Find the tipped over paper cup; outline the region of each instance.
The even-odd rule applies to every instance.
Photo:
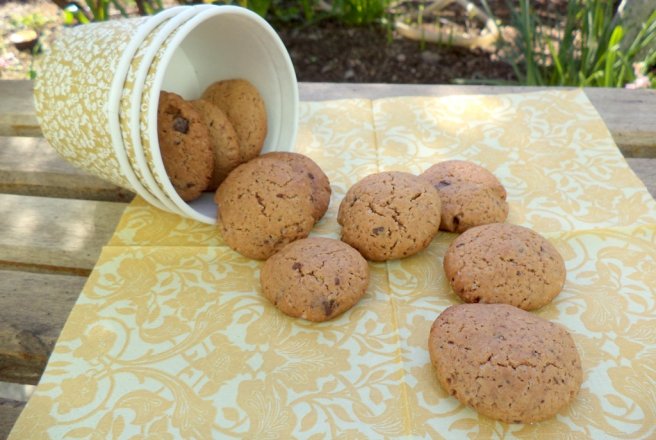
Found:
[[[35,84],[35,107],[44,136],[63,157],[79,168],[135,192],[156,207],[206,223],[216,223],[217,208],[209,192],[193,202],[186,202],[179,196],[167,175],[160,152],[157,128],[157,113],[161,91],[173,92],[188,100],[198,99],[209,85],[219,80],[240,79],[248,81],[259,91],[265,105],[268,130],[262,151],[291,150],[294,144],[298,121],[298,90],[293,66],[286,50],[276,33],[265,20],[247,9],[231,6],[199,5],[173,8],[153,16],[119,20],[80,26],[65,30],[46,55]]]

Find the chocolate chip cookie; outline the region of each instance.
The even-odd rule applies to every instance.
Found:
[[[450,160],[435,164],[425,171],[421,176],[431,182],[439,192],[442,203],[442,215],[440,229],[451,232],[462,232],[474,226],[505,221],[508,214],[508,205],[506,201],[506,190],[495,176],[486,169],[474,163],[460,160]]]
[[[443,264],[446,275],[455,293],[467,302],[498,303],[509,304],[527,310],[537,309],[549,303],[563,288],[566,276],[566,270],[562,257],[550,242],[537,233],[527,228],[511,224],[497,223],[472,228],[463,233],[452,242],[445,255]]]
[[[282,161],[290,165],[295,172],[306,175],[310,179],[312,187],[312,199],[315,207],[313,215],[316,221],[320,220],[327,210],[330,202],[331,192],[330,183],[328,178],[320,167],[310,158],[302,154],[289,152],[272,152],[261,156],[263,158],[267,157]]]
[[[448,393],[485,416],[508,423],[532,423],[553,417],[577,396],[583,377],[580,358],[573,339],[565,328],[535,315],[508,305],[462,304],[447,308],[434,322],[430,331],[428,346],[430,357],[439,383]]]
[[[221,109],[226,114],[236,131],[240,148],[240,154],[241,162],[246,162],[258,156],[263,147],[267,132],[267,115],[264,101],[255,86],[245,79],[232,79],[215,82],[206,89],[202,95],[202,99],[207,100]]]
[[[426,180],[405,172],[382,172],[368,176],[351,187],[340,204],[337,222],[342,226],[342,240],[354,247],[366,258],[373,261],[383,261],[410,256],[426,248],[438,232],[440,221],[440,199],[437,190]]]
[[[307,237],[315,222],[313,214],[315,209],[312,197],[312,186],[309,177],[294,171],[290,165],[273,158],[259,158],[239,166],[230,173],[217,190],[215,200],[218,205],[218,224],[224,240],[228,246],[245,256],[255,259],[266,259],[292,241]]]
[[[223,111],[209,102],[204,100],[195,100],[190,102],[196,109],[201,117],[203,123],[207,126],[209,133],[214,162],[214,170],[210,182],[205,190],[212,191],[216,190],[221,182],[227,177],[228,173],[241,164],[239,145],[236,132],[232,125]]]
[[[262,268],[260,277],[263,295],[279,309],[287,315],[317,322],[325,321],[334,318],[353,307],[365,293],[369,282],[369,270],[367,261],[354,249],[342,241],[326,238],[307,238],[291,243],[267,260]]]
[[[158,110],[158,137],[161,155],[168,176],[178,195],[185,201],[191,201],[199,197],[209,184],[213,172],[214,164],[213,155],[210,143],[210,134],[200,115],[193,105],[174,93],[162,91],[160,95]]]

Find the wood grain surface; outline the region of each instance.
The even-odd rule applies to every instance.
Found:
[[[87,278],[82,276],[36,273],[17,270],[0,270],[0,305],[0,381],[30,384],[37,383],[62,328]]]
[[[133,192],[109,183],[74,167],[60,157],[44,138],[24,137],[0,137],[0,193],[94,200],[129,202],[134,196]]]
[[[26,270],[87,275],[93,267],[103,246],[110,238],[126,205],[122,203],[43,197],[23,196],[0,193],[0,269],[12,268]]]
[[[6,439],[8,436],[10,431],[25,405],[25,402],[21,402],[0,398],[0,439]]]
[[[35,112],[33,97],[33,81],[27,80],[2,80],[0,83],[0,108],[0,135],[5,136],[40,136],[41,132]]]
[[[606,123],[616,142],[626,157],[656,157],[656,125],[654,121],[654,111],[656,107],[656,90],[640,89],[636,90],[601,88],[584,88],[585,92]],[[547,89],[536,87],[514,86],[503,87],[493,86],[367,84],[300,83],[299,88],[301,100],[320,100],[354,98],[375,98],[399,96],[437,96],[479,94],[524,93]],[[35,114],[32,92],[33,82],[28,80],[0,81],[0,94],[3,98],[0,102],[0,136],[37,136],[40,132]]]

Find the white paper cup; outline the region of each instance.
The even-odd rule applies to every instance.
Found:
[[[267,113],[268,131],[263,151],[288,151],[293,148],[298,124],[298,89],[294,70],[288,53],[278,36],[268,23],[256,14],[246,9],[232,6],[211,6],[189,20],[165,40],[156,55],[145,79],[140,111],[141,140],[149,169],[161,189],[187,217],[209,224],[216,223],[217,207],[213,200],[213,194],[207,192],[198,200],[188,203],[180,198],[168,178],[160,154],[157,131],[157,113],[160,91],[174,92],[186,99],[198,99],[206,87],[218,80],[237,78],[248,80],[257,88],[264,100]]]
[[[151,173],[146,162],[141,141],[138,121],[145,77],[155,55],[162,43],[169,35],[201,10],[210,6],[204,5],[199,6],[174,8],[166,11],[176,10],[171,14],[154,29],[148,35],[142,42],[131,60],[125,81],[121,90],[121,96],[117,111],[123,145],[131,167],[140,182],[145,188],[167,211],[182,215],[182,213],[158,186]]]
[[[139,26],[129,43],[123,50],[121,57],[115,69],[109,95],[107,111],[109,131],[113,147],[122,172],[134,191],[148,202],[159,209],[176,212],[164,204],[155,196],[144,187],[142,178],[131,165],[125,149],[119,121],[119,106],[128,71],[134,56],[152,32],[164,22],[190,8],[182,6],[168,9],[150,17]]]

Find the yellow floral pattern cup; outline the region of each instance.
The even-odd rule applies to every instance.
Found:
[[[127,208],[109,245],[105,248],[66,323],[39,385],[9,438],[363,438],[603,438],[644,439],[656,437],[656,360],[656,203],[627,165],[582,90],[515,95],[334,101],[302,104],[297,150],[314,158],[330,177],[333,191],[331,208],[312,234],[340,237],[335,215],[340,201],[351,184],[375,171],[398,169],[419,173],[435,162],[449,158],[472,159],[495,172],[507,189],[511,221],[544,233],[563,255],[568,272],[563,293],[535,314],[564,325],[572,334],[582,358],[584,381],[576,400],[552,419],[534,425],[504,424],[479,415],[439,388],[426,350],[432,320],[449,305],[460,303],[444,276],[441,259],[456,234],[440,233],[426,251],[405,259],[371,264],[371,284],[364,298],[351,310],[333,320],[318,324],[290,318],[276,310],[259,292],[259,263],[242,257],[224,245],[215,227],[158,211],[138,198]]]
[[[279,37],[267,22],[254,12],[242,7],[201,4],[171,8],[152,16],[98,23],[67,29],[46,55],[35,86],[35,105],[43,134],[57,151],[75,166],[134,192],[157,208],[211,224],[216,223],[216,206],[210,193],[189,205],[181,199],[169,181],[160,156],[157,135],[157,106],[161,89],[180,92],[188,99],[198,98],[205,86],[217,80],[238,77],[254,82],[267,104],[267,120],[270,126],[266,149],[287,150],[294,146],[298,117],[298,89],[291,60]],[[145,118],[150,120],[148,133],[142,133]]]
[[[113,146],[107,109],[110,93],[116,70],[124,51],[140,28],[150,18],[141,17],[129,19],[97,23],[66,29],[54,43],[41,63],[34,90],[36,112],[43,134],[60,155],[77,167],[125,188],[133,189],[125,175]]]

